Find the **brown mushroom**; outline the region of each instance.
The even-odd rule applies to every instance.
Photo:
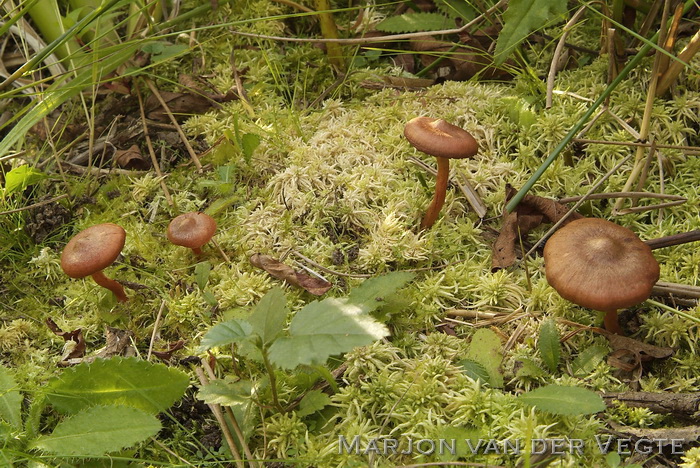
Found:
[[[652,254],[651,249],[630,230],[604,219],[584,218],[572,222],[558,230],[547,242],[544,249],[545,268],[547,281],[562,297],[578,305],[592,309],[605,312],[605,328],[612,333],[623,334],[617,319],[617,310],[635,305],[645,300],[650,296],[652,288],[659,278],[660,271],[658,263]]]
[[[112,223],[105,223],[92,226],[75,235],[66,245],[61,256],[61,267],[68,276],[74,278],[82,278],[90,275],[97,284],[112,291],[115,295],[118,301],[123,302],[127,301],[127,297],[121,284],[105,276],[102,270],[108,267],[116,260],[124,246],[126,234],[122,227]]]
[[[441,209],[444,204],[449,175],[449,159],[460,159],[474,156],[478,150],[478,144],[471,134],[465,130],[449,123],[442,119],[437,119],[426,117],[417,117],[407,123],[404,130],[404,135],[415,148],[425,153],[436,157],[438,167],[436,181],[435,196],[425,214],[420,226],[421,230],[430,228],[436,221]]]
[[[216,231],[217,227],[216,221],[210,216],[202,212],[190,212],[179,215],[169,223],[167,230],[167,237],[173,244],[190,248],[198,256],[202,254],[201,247],[210,241]]]

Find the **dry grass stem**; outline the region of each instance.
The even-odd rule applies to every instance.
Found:
[[[63,194],[56,197],[32,204],[15,209],[2,212],[0,212],[0,216],[5,215],[16,213],[28,210],[49,204],[60,200],[68,197],[68,194]]]
[[[153,330],[150,339],[146,360],[150,361],[152,354],[154,344],[160,325],[160,323],[165,306],[165,300],[162,300],[153,326]]]
[[[587,6],[581,6],[563,28],[561,36],[553,54],[552,60],[549,71],[547,81],[546,106],[547,110],[552,107],[553,94],[555,77],[559,67],[560,58],[565,49],[566,40],[572,28],[581,18],[586,10],[587,12]]]
[[[687,154],[689,153],[693,154],[696,153],[700,154],[700,147],[694,146],[660,144],[656,143],[640,142],[636,141],[636,142],[611,141],[579,138],[571,140],[576,143],[609,145],[641,147],[649,147],[653,145],[659,149],[673,149],[682,151]]]

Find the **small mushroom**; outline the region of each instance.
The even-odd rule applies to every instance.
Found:
[[[202,212],[190,212],[179,215],[169,223],[167,230],[167,237],[173,244],[190,248],[198,256],[202,254],[201,247],[210,241],[216,231],[217,227],[216,221],[210,216]]]
[[[425,153],[436,157],[438,167],[436,181],[435,197],[428,208],[421,223],[420,230],[429,229],[435,222],[444,204],[449,175],[449,159],[459,159],[473,157],[478,152],[478,144],[471,134],[465,130],[449,123],[445,120],[426,117],[417,117],[407,123],[404,130],[404,135],[415,148]]]
[[[604,322],[606,330],[623,336],[617,317],[617,310],[635,305],[645,300],[650,296],[652,288],[659,278],[660,271],[658,263],[652,254],[650,248],[631,230],[606,220],[594,218],[583,218],[572,222],[557,231],[547,242],[544,249],[545,270],[547,281],[562,297],[578,305],[600,311],[605,312]]]
[[[90,275],[97,284],[112,291],[115,295],[118,301],[123,302],[127,301],[127,297],[121,284],[116,281],[106,277],[102,271],[113,263],[119,255],[125,244],[126,233],[121,226],[111,223],[105,223],[92,226],[75,235],[66,245],[61,256],[61,266],[64,272],[71,278],[82,278]]]

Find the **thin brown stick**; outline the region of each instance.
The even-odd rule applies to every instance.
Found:
[[[608,193],[591,194],[585,198],[590,199],[630,198],[634,199],[643,198],[654,198],[681,201],[687,201],[687,198],[676,195],[669,195],[652,192],[606,192]],[[574,202],[582,199],[585,196],[576,196],[572,197],[567,197],[559,199],[559,203],[565,203]]]
[[[56,197],[46,200],[29,205],[19,208],[2,212],[0,212],[0,216],[3,215],[11,214],[23,211],[28,210],[49,204],[60,200],[68,197],[68,194],[63,194]]]
[[[220,406],[217,404],[212,404],[206,403],[215,417],[221,429],[228,446],[235,458],[235,463],[238,468],[246,468],[243,460],[225,420]],[[202,367],[195,367],[195,372],[203,387],[209,383]]]
[[[686,63],[690,62],[694,55],[700,51],[700,31],[698,31],[691,39],[687,46],[682,50],[678,57],[681,62],[674,60],[660,78],[657,86],[656,95],[659,96],[663,95],[670,87],[683,69]]]
[[[168,204],[172,207],[175,206],[167,186],[165,183],[164,176],[154,150],[148,129],[143,101],[139,88],[135,87],[138,100],[141,120],[143,128],[143,132],[150,158],[154,169],[157,175],[160,179],[159,183],[164,193],[165,198]]]
[[[187,150],[192,160],[198,171],[202,172],[202,165],[198,157],[189,142],[189,141],[181,127],[178,123],[167,104],[162,97],[155,85],[148,79],[144,79],[145,82],[155,97],[156,97],[164,111],[168,116],[176,128],[176,130]]]
[[[153,330],[151,336],[146,360],[149,361],[152,355],[152,352],[156,335],[160,325],[160,323],[165,305],[165,300],[162,300],[161,304],[158,311],[153,327]]]
[[[578,143],[591,144],[626,146],[633,146],[650,147],[653,143],[641,142],[633,142],[611,141],[590,139],[576,138],[571,141]],[[655,143],[656,148],[661,149],[674,149],[696,153],[700,153],[700,147],[695,146],[673,145]]]
[[[652,289],[652,295],[663,296],[670,296],[696,299],[700,299],[700,286],[687,285],[660,281],[656,283]]]
[[[692,231],[666,236],[660,238],[647,240],[645,242],[652,250],[691,242],[700,241],[700,229]]]

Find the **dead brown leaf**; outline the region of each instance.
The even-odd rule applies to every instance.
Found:
[[[184,348],[185,342],[184,340],[180,340],[174,343],[169,343],[167,351],[152,351],[153,355],[164,361],[168,361],[171,359],[174,352],[183,348]]]
[[[552,199],[531,195],[526,195],[512,213],[503,212],[504,223],[500,233],[492,248],[492,272],[511,266],[516,261],[516,253],[519,246],[519,235],[524,236],[530,231],[544,222],[551,223],[556,223],[569,211],[568,207]],[[513,197],[517,191],[511,185],[506,186],[506,201]],[[564,224],[584,217],[577,213],[572,213]]]
[[[149,169],[151,165],[149,159],[143,156],[139,147],[134,144],[126,150],[116,150],[113,156],[113,158],[119,167],[126,169],[137,170],[145,170]]]
[[[322,295],[332,287],[332,284],[319,278],[311,277],[305,273],[296,271],[291,267],[278,261],[278,260],[270,256],[261,254],[254,254],[250,259],[251,264],[266,271],[274,277],[285,281],[292,285],[303,288],[310,293],[318,296]]]
[[[69,348],[68,351],[62,358],[62,362],[74,359],[82,358],[85,354],[86,346],[82,331],[80,328],[69,332],[64,332],[51,318],[47,318],[46,323],[49,329],[55,334],[63,338],[65,342],[76,343]]]

